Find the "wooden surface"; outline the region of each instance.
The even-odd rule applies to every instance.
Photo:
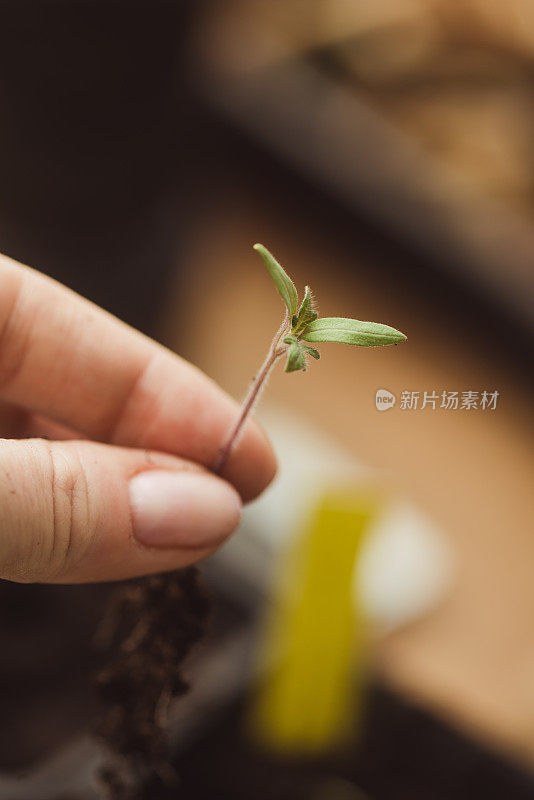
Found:
[[[452,593],[435,613],[384,641],[377,653],[377,668],[407,695],[435,709],[461,727],[520,760],[534,764],[534,540],[532,520],[534,480],[532,402],[508,374],[493,363],[490,351],[479,351],[469,344],[455,320],[455,310],[436,316],[398,282],[391,291],[379,263],[366,262],[364,279],[361,254],[290,218],[274,205],[261,205],[246,188],[212,204],[191,229],[186,264],[190,278],[184,294],[169,297],[164,339],[172,346],[180,341],[180,353],[197,364],[235,396],[242,397],[264,354],[282,311],[281,304],[251,246],[257,239],[268,245],[287,267],[300,288],[309,282],[319,299],[322,316],[343,315],[386,322],[406,332],[410,341],[402,347],[358,350],[331,344],[322,346],[324,358],[305,374],[284,375],[279,368],[270,381],[269,400],[300,412],[367,463],[383,470],[387,480],[411,498],[444,529],[458,556],[459,574]],[[403,390],[499,390],[497,411],[394,410],[379,414],[373,403],[376,389],[385,387],[399,396]],[[337,387],[335,400],[330,388]]]

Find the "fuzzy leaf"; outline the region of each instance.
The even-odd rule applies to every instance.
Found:
[[[407,337],[399,331],[385,324],[341,318],[320,318],[310,323],[301,334],[302,339],[311,342],[337,342],[360,346],[379,346],[390,345],[405,341]]]
[[[315,348],[304,345],[303,346],[305,351],[316,360],[320,359],[320,352],[316,349]]]
[[[297,290],[291,279],[282,267],[267,249],[261,244],[255,244],[253,247],[261,256],[274,282],[276,287],[288,309],[290,319],[296,314],[298,301]]]
[[[308,324],[317,319],[317,314],[314,308],[314,302],[310,287],[306,285],[305,290],[305,294],[298,313],[297,320],[293,324],[293,332],[297,333],[302,331],[306,328]]]
[[[295,341],[289,345],[285,370],[287,372],[291,372],[301,370],[306,370],[306,362],[304,350],[302,345],[299,341]]]

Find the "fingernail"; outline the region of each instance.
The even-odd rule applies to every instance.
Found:
[[[147,546],[176,547],[210,547],[219,544],[231,534],[239,524],[241,513],[241,502],[238,494],[229,484],[217,477],[199,473],[159,470],[151,470],[139,474],[132,478],[129,485],[134,537]]]

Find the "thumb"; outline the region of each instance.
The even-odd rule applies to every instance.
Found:
[[[240,520],[241,502],[238,494],[230,484],[193,463],[164,454],[79,441],[57,442],[34,440],[0,440],[0,577],[16,581],[70,583],[113,580],[180,568],[209,555],[233,532]]]

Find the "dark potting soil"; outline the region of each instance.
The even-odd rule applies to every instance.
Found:
[[[280,760],[252,747],[242,736],[242,707],[231,708],[223,719],[177,759],[175,765],[180,778],[180,789],[166,789],[155,779],[148,785],[141,800],[324,800],[359,798],[373,800],[483,800],[532,800],[534,796],[534,777],[454,729],[433,715],[407,703],[385,687],[374,684],[369,691],[365,721],[358,746],[344,755],[311,763],[295,760]]]
[[[165,774],[167,780],[174,777],[165,752],[165,737],[167,730],[167,713],[171,700],[185,693],[189,687],[182,674],[182,666],[192,647],[203,635],[209,605],[207,597],[200,584],[197,567],[190,567],[177,572],[145,578],[118,587],[112,595],[97,638],[111,653],[110,661],[97,673],[96,682],[102,706],[102,712],[95,727],[95,733],[105,746],[108,758],[99,775],[102,791],[107,800],[134,800],[138,796],[137,785],[154,771]]]

